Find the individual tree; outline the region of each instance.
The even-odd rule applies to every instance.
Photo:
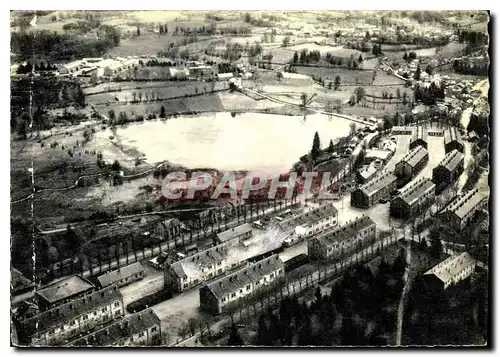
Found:
[[[141,27],[137,26],[137,31],[136,32],[137,36],[140,36],[141,35],[140,28]]]
[[[421,74],[421,72],[420,63],[417,67],[417,68],[414,75],[414,79],[416,80],[420,80]]]
[[[116,172],[121,170],[121,166],[119,162],[117,161],[119,160],[115,160],[112,165],[111,167],[113,171],[117,171]]]
[[[166,114],[165,113],[165,108],[162,104],[160,114],[160,118],[165,118]]]
[[[116,118],[116,115],[114,110],[112,108],[110,111],[109,109],[108,116],[109,118],[112,123]]]
[[[363,62],[363,58],[361,54],[360,55],[358,59],[359,64],[360,63]]]
[[[397,88],[397,90],[396,94],[398,101],[401,97],[401,92],[399,88]]]
[[[282,47],[288,47],[288,46],[290,42],[290,38],[289,36],[285,36],[283,39],[282,43]]]
[[[356,103],[358,103],[364,98],[365,94],[365,89],[361,87],[356,87],[354,91],[355,99],[356,99]]]
[[[330,140],[328,148],[328,152],[333,153],[334,149],[334,145],[332,140]]]
[[[142,102],[143,93],[141,92],[138,93],[138,98],[139,102]]]
[[[306,93],[302,92],[301,95],[301,102],[303,107],[305,107],[307,103],[307,99],[308,97]]]
[[[314,160],[318,158],[321,152],[321,145],[319,135],[317,131],[316,131],[314,135],[314,137],[311,152],[311,156],[313,159]]]
[[[54,263],[58,261],[59,257],[59,253],[56,247],[54,246],[50,246],[50,247],[48,250],[48,258],[51,263]]]
[[[281,80],[283,77],[283,73],[280,71],[278,71],[276,75],[278,81],[282,81]]]
[[[350,132],[350,136],[354,136],[356,132],[356,124],[353,122],[352,121],[349,125]]]
[[[341,79],[340,75],[336,75],[335,79],[334,80],[334,86],[335,90],[338,90],[341,84]]]
[[[436,258],[440,258],[443,254],[443,247],[441,239],[441,232],[438,227],[432,227],[429,233],[431,246],[430,244],[431,253],[432,256]]]
[[[333,82],[330,81],[328,85],[328,89],[330,89],[330,91],[333,87]]]
[[[408,61],[408,54],[406,51],[403,56],[403,60],[406,61]]]
[[[297,63],[299,59],[299,55],[298,52],[294,52],[293,59],[293,63],[295,64]]]
[[[233,323],[231,327],[231,332],[228,340],[227,343],[228,346],[243,346],[244,344],[244,342],[238,331],[238,329],[234,323]]]

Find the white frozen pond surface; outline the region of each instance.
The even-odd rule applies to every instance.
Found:
[[[214,168],[222,170],[258,170],[266,172],[287,172],[299,158],[311,149],[314,133],[318,131],[323,149],[328,146],[330,140],[349,134],[349,121],[337,118],[329,119],[322,114],[307,115],[305,122],[303,116],[292,116],[252,113],[237,114],[233,119],[230,113],[213,113],[204,115],[173,118],[165,121],[157,120],[131,124],[116,129],[116,137],[125,147],[133,147],[145,154],[147,162],[154,163],[165,160],[192,168]],[[99,134],[107,138],[114,134],[107,130]]]

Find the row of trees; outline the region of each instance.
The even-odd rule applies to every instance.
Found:
[[[54,65],[50,65],[50,63],[45,64],[45,62],[39,62],[41,63],[36,62],[34,67],[32,63],[28,61],[25,65],[21,64],[18,68],[16,73],[19,74],[24,74],[31,73],[33,70],[37,72],[52,71],[58,70],[56,69],[58,68]]]
[[[421,102],[427,105],[435,105],[437,101],[443,101],[445,96],[445,88],[443,83],[441,86],[438,86],[433,82],[427,87],[416,84],[414,88],[414,96],[415,102]]]
[[[453,63],[453,70],[457,73],[469,75],[487,76],[488,72],[489,66],[486,60],[480,63],[476,63],[470,62],[467,58],[462,60],[455,60]]]

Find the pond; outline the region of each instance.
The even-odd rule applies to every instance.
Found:
[[[185,116],[164,120],[154,120],[141,123],[132,123],[125,127],[119,127],[112,133],[109,129],[97,134],[108,141],[111,134],[126,148],[134,148],[144,154],[147,162],[156,163],[165,160],[192,168],[213,168],[221,170],[257,170],[265,172],[287,172],[299,158],[311,149],[314,135],[317,130],[323,148],[328,146],[330,139],[335,139],[348,134],[350,121],[338,118],[329,119],[327,116],[319,114],[309,115],[304,120],[304,116],[293,116],[252,113],[232,115],[228,111],[194,116]]]

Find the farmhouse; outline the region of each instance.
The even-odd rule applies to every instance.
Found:
[[[376,238],[376,225],[370,217],[364,215],[334,229],[328,230],[313,238],[308,240],[308,255],[313,259],[318,260],[322,260],[338,258],[349,255],[365,246],[374,242]]]
[[[451,285],[454,285],[470,276],[475,272],[476,262],[467,252],[462,252],[464,253],[454,255],[449,257],[432,268],[425,273],[424,274],[424,281],[427,286],[432,289],[444,290]]]
[[[423,178],[414,183],[399,195],[391,200],[390,207],[390,214],[395,217],[407,219],[420,212],[435,196],[435,185],[429,178]]]
[[[136,262],[126,266],[113,271],[107,273],[98,277],[97,279],[101,287],[106,287],[111,285],[115,285],[119,287],[126,285],[138,280],[142,279],[144,276],[144,270],[140,262]]]
[[[414,131],[409,146],[410,150],[413,149],[418,146],[421,146],[427,149],[427,132],[424,127],[420,126],[418,126]]]
[[[108,326],[95,332],[82,337],[65,346],[130,346],[155,346],[161,344],[161,321],[152,309],[148,309],[119,320]]]
[[[109,287],[96,291],[84,296],[48,310],[25,320],[16,323],[19,341],[35,345],[48,346],[52,346],[66,343],[71,339],[79,335],[84,334],[93,329],[99,326],[107,323],[124,315],[123,297],[116,286],[109,286]]]
[[[410,180],[416,176],[425,166],[429,160],[429,156],[427,150],[421,146],[417,146],[401,159],[401,161],[396,164],[394,172],[396,176],[400,179]]]
[[[272,256],[248,265],[234,272],[219,278],[203,286],[199,291],[200,297],[200,307],[204,310],[214,315],[219,314],[226,310],[228,304],[234,303],[242,298],[249,297],[276,281],[284,275],[284,265],[278,255],[272,255]]]
[[[444,140],[445,152],[448,153],[455,149],[461,152],[462,153],[464,153],[464,146],[457,128],[453,127],[450,127],[444,131]]]
[[[448,206],[445,209],[441,216],[442,220],[449,222],[452,228],[459,231],[469,224],[476,212],[486,207],[488,201],[487,197],[476,189],[468,192],[460,196]]]
[[[301,237],[308,237],[330,227],[337,225],[338,219],[338,212],[332,203],[319,206],[308,211],[292,217],[281,222],[279,224],[280,229],[284,232],[292,232]]]
[[[35,298],[40,309],[43,310],[49,309],[67,302],[91,292],[95,290],[94,285],[84,278],[76,275],[63,279],[35,292]]]
[[[462,173],[464,169],[464,155],[456,150],[454,150],[445,155],[444,159],[440,163],[440,164],[433,169],[432,179],[436,186],[441,191],[445,187],[457,180]]]
[[[355,207],[364,208],[369,208],[383,198],[389,197],[397,189],[397,177],[393,174],[386,171],[360,187],[351,193],[351,205]]]
[[[211,66],[196,66],[192,67],[189,67],[189,70],[192,75],[205,77],[211,75],[213,71]]]

